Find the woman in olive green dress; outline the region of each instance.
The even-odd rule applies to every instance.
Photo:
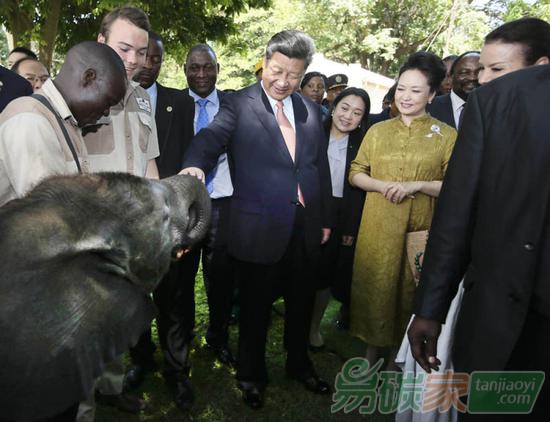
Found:
[[[351,333],[368,343],[367,358],[372,365],[389,350],[389,369],[393,368],[393,361],[411,315],[415,288],[414,280],[408,263],[405,244],[406,233],[429,229],[435,204],[455,141],[457,131],[426,114],[426,106],[434,97],[438,87],[445,74],[444,65],[438,57],[430,53],[420,52],[411,55],[400,70],[395,99],[400,116],[374,125],[367,133],[355,159],[352,163],[349,178],[351,184],[368,192],[357,239],[351,297]]]

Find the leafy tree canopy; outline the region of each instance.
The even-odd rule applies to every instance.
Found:
[[[40,58],[46,64],[50,66],[54,47],[61,56],[72,46],[79,42],[96,38],[101,19],[109,10],[129,3],[123,0],[3,0],[0,4],[0,21],[14,37],[15,45],[28,45],[32,41],[38,42],[40,49]],[[233,20],[237,14],[249,8],[270,6],[270,0],[203,0],[199,1],[181,0],[161,0],[149,1],[144,0],[131,2],[134,6],[141,7],[149,16],[153,29],[164,37],[166,46],[174,56],[181,58],[187,48],[194,43],[209,40],[225,41],[228,35],[236,32],[237,28]]]

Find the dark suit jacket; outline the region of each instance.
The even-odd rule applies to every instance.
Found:
[[[16,98],[33,94],[33,90],[31,84],[23,78],[15,73],[0,65],[0,82],[2,82],[2,86],[0,89],[0,112],[2,112],[9,102]]]
[[[327,208],[330,201],[330,177],[325,146],[325,137],[321,123],[320,107],[297,94],[292,94],[296,131],[296,163],[292,161],[271,107],[259,82],[240,91],[224,96],[218,113],[212,123],[194,137],[184,162],[184,167],[198,167],[207,173],[215,166],[219,155],[227,147],[234,190],[231,202],[230,220],[229,253],[238,259],[252,263],[273,264],[280,260],[286,249],[291,237],[296,211],[296,191],[299,182],[306,205],[305,237],[307,250],[313,258],[320,254],[321,227],[330,227],[330,216]]]
[[[368,122],[368,126],[369,128],[375,124],[392,118],[390,115],[390,108],[388,108],[377,114],[369,114]]]
[[[339,226],[342,230],[341,234],[356,237],[359,228],[366,192],[350,185],[348,179],[351,163],[356,156],[366,131],[358,129],[351,132],[349,137],[346,157],[345,170],[345,177],[343,195],[342,214],[337,222],[336,216],[332,216],[332,221]],[[325,151],[327,151],[330,137],[330,125],[327,121],[325,125],[326,143],[326,147]]]
[[[550,314],[550,232],[549,228],[550,174],[550,121],[548,114],[550,103],[550,64],[514,72],[497,79],[470,94],[463,122],[440,194],[430,233],[415,309],[417,316],[443,321],[451,301],[464,274],[464,297],[456,328],[453,358],[456,370],[463,373],[478,370],[502,370],[507,362],[523,326],[528,308],[532,306],[548,318]]]
[[[450,94],[444,94],[446,95],[436,96],[432,102],[432,103],[427,105],[426,110],[431,116],[443,122],[456,129],[454,117],[452,104]]]
[[[156,160],[159,171],[160,177],[163,178],[176,174],[183,168],[182,163],[185,152],[194,134],[193,117],[194,119],[194,102],[190,97],[180,90],[165,87],[157,83],[157,101],[155,115],[160,153]]]

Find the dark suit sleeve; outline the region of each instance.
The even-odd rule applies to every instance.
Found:
[[[350,134],[349,142],[353,144],[353,150],[348,149],[346,160],[346,170],[344,182],[344,199],[342,223],[342,235],[356,237],[358,232],[365,200],[366,192],[361,189],[352,186],[349,182],[349,174],[352,162],[355,157],[365,135],[367,131],[355,131]]]
[[[330,170],[327,151],[328,145],[328,140],[325,135],[319,138],[319,144],[317,161],[317,165],[320,183],[321,195],[321,222],[323,228],[331,228],[335,226],[334,211],[332,208],[332,183],[330,174]],[[319,107],[319,133],[323,135],[326,134],[322,126],[321,111]]]
[[[366,192],[360,189],[350,186],[344,201],[344,218],[342,230],[342,236],[351,236],[356,237],[358,232],[365,200]],[[349,172],[346,176],[345,183],[349,183],[347,179]]]
[[[24,96],[33,95],[33,90],[31,85],[27,80],[15,73],[1,66],[0,67],[0,81],[3,85],[0,89],[0,112],[2,112],[9,102],[19,97]]]
[[[415,314],[421,317],[443,322],[451,302],[470,261],[472,232],[474,228],[477,199],[484,145],[484,122],[477,95],[475,91],[470,96],[465,112],[465,118],[444,180],[430,232],[421,278],[416,297]]]
[[[191,141],[194,136],[194,122],[195,104],[192,98],[188,95],[182,95],[178,96],[178,100],[181,104],[181,109],[185,111],[181,117],[184,121],[183,125],[184,129],[183,140],[183,150],[184,158]]]
[[[221,101],[220,108],[213,120],[207,127],[203,129],[192,139],[184,157],[183,168],[192,167],[198,167],[206,173],[208,173],[216,166],[219,156],[226,151],[230,139],[235,129],[237,117],[236,111],[238,106],[238,96],[234,95],[224,95]]]

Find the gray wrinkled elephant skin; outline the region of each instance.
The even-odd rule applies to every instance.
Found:
[[[210,216],[210,200],[203,184],[191,176],[175,176],[160,182],[117,173],[103,173],[95,175],[64,176],[54,177],[42,182],[26,196],[12,201],[0,208],[0,408],[0,419],[23,421],[45,418],[64,410],[90,393],[95,378],[101,374],[106,363],[127,350],[148,326],[156,311],[149,295],[166,271],[176,250],[193,246],[206,234]]]

